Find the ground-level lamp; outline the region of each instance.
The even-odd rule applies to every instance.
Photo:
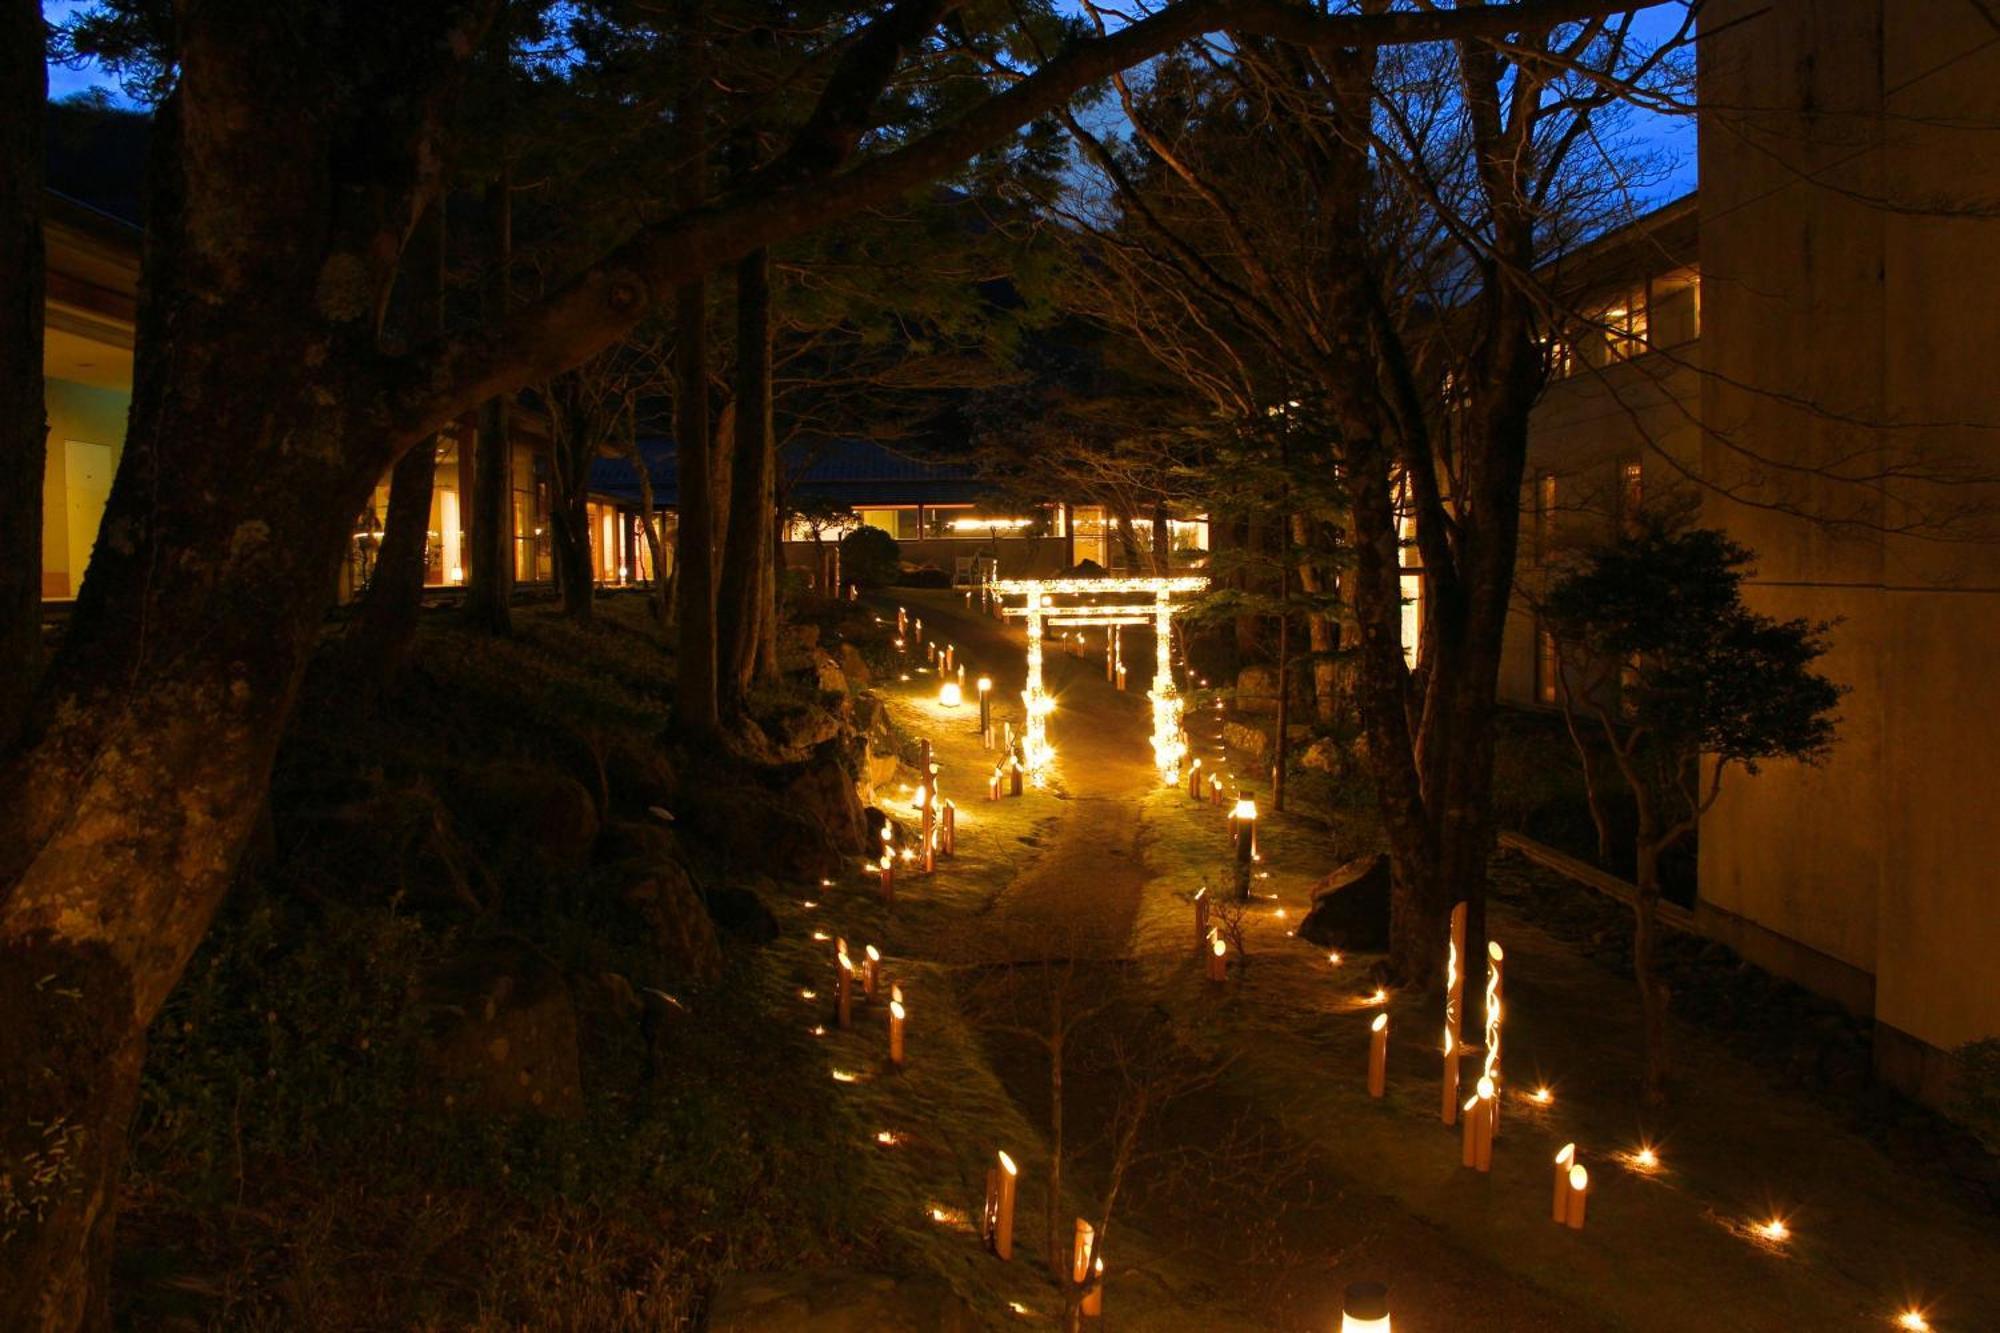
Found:
[[[1368,1071],[1368,1092],[1371,1098],[1378,1099],[1384,1097],[1386,1076],[1386,1056],[1389,1021],[1389,1016],[1386,1012],[1377,1015],[1371,1024],[1371,1034]]]
[[[1572,1142],[1563,1145],[1554,1156],[1553,1168],[1552,1220],[1559,1225],[1568,1223],[1569,1186],[1569,1171],[1576,1163],[1576,1144]]]
[[[1570,1167],[1567,1175],[1568,1193],[1566,1223],[1571,1229],[1581,1230],[1584,1224],[1589,1186],[1589,1174],[1586,1168],[1579,1164]]]
[[[1226,961],[1227,945],[1218,931],[1210,931],[1209,950],[1207,966],[1207,979],[1214,983],[1224,983],[1227,979],[1227,966]]]
[[[1209,931],[1209,912],[1208,887],[1205,883],[1193,897],[1195,940],[1195,949],[1198,956],[1207,946]]]
[[[863,989],[865,996],[872,999],[876,996],[880,971],[881,954],[875,945],[865,945],[862,972]]]
[[[1102,1310],[1102,1286],[1103,1260],[1095,1251],[1095,1228],[1085,1219],[1080,1217],[1076,1219],[1072,1266],[1073,1282],[1079,1287],[1085,1287],[1094,1272],[1096,1280],[1083,1295],[1079,1307],[1080,1313],[1087,1317],[1101,1316]]]
[[[1493,1104],[1493,1119],[1486,1129],[1489,1138],[1497,1134],[1498,1090],[1501,1080],[1502,967],[1505,951],[1497,941],[1488,941],[1487,950],[1489,959],[1485,1006],[1485,1048],[1481,1084],[1491,1084],[1496,1094]]]
[[[1349,1284],[1343,1293],[1341,1333],[1393,1333],[1386,1285],[1378,1282],[1359,1282]]]
[[[1202,760],[1198,757],[1191,760],[1188,771],[1188,794],[1191,800],[1200,801],[1202,793]]]
[[[1232,811],[1230,823],[1230,831],[1233,843],[1235,879],[1238,897],[1248,899],[1251,867],[1256,857],[1256,833],[1257,809],[1254,801],[1246,797],[1238,800]]]
[[[993,682],[990,677],[980,676],[976,682],[980,729],[983,747],[988,749],[992,748],[992,719],[991,715]]]
[[[845,1029],[851,1026],[852,992],[855,970],[847,953],[843,949],[838,956],[837,1024],[840,1028]]]
[[[1465,1116],[1462,1135],[1462,1165],[1484,1173],[1490,1171],[1493,1139],[1493,1109],[1496,1101],[1495,1090],[1491,1081],[1482,1077],[1473,1096],[1465,1102],[1462,1108]]]
[[[889,1058],[893,1066],[900,1068],[904,1065],[905,1051],[905,1030],[906,1008],[899,1000],[892,1000],[889,1009]]]
[[[956,809],[955,804],[948,798],[941,801],[940,854],[948,858],[955,856],[955,843]]]
[[[955,680],[947,679],[940,686],[938,703],[945,708],[958,708],[963,702],[963,696],[962,685]]]

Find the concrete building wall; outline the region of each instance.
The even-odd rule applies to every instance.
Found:
[[[1701,889],[1704,905],[1739,924],[1755,958],[1824,988],[1843,968],[1863,979],[1842,997],[1873,1004],[1882,1071],[1907,1087],[1938,1096],[1944,1067],[1936,1051],[2000,1032],[2000,988],[1978,982],[2000,945],[2000,913],[1990,889],[2000,827],[1986,808],[2000,719],[1984,685],[2000,647],[2000,546],[1993,542],[1991,488],[1939,483],[1959,464],[1991,472],[2000,447],[2000,386],[1991,357],[2000,340],[2000,221],[1986,214],[2000,193],[2000,50],[1973,6],[1861,0],[1730,0],[1710,6],[1702,48],[1701,255],[1704,283],[1703,473],[1716,487],[1705,513],[1759,553],[1752,601],[1771,615],[1837,620],[1828,671],[1849,687],[1836,754],[1820,770],[1775,764],[1753,779],[1732,779],[1702,832]]]

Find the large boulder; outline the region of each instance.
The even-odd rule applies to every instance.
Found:
[[[1312,907],[1297,929],[1298,936],[1320,947],[1365,953],[1386,951],[1389,943],[1390,902],[1392,874],[1388,857],[1382,853],[1356,859],[1338,868],[1314,887]]]
[[[629,817],[644,817],[650,808],[656,807],[671,810],[679,799],[680,787],[677,774],[668,752],[662,743],[643,737],[623,737],[611,742],[603,755],[604,776],[613,810]]]
[[[1232,721],[1223,725],[1223,740],[1233,754],[1250,757],[1261,764],[1268,759],[1272,746],[1271,735],[1261,727]]]
[[[451,796],[464,828],[479,835],[479,843],[496,869],[546,878],[572,874],[588,866],[599,829],[598,811],[590,792],[577,780],[553,769],[525,763],[503,762],[472,767],[462,772]]]
[[[755,890],[735,885],[706,887],[701,890],[702,900],[716,929],[749,944],[761,946],[776,940],[782,932],[778,919]]]
[[[1235,706],[1240,713],[1258,715],[1274,715],[1278,708],[1279,692],[1276,668],[1269,666],[1254,665],[1241,668],[1237,676]]]
[[[840,1270],[804,1270],[784,1273],[737,1273],[725,1275],[714,1288],[706,1327],[713,1333],[789,1333],[807,1328],[819,1333],[966,1333],[983,1326],[946,1280],[935,1275],[896,1276]]]
[[[431,1072],[439,1097],[450,1108],[500,1115],[532,1113],[567,1118],[582,1113],[577,1019],[568,988],[555,965],[522,940],[499,938],[474,944],[425,980],[420,995],[432,1025]]]
[[[647,865],[635,864],[624,868],[625,885],[620,892],[621,900],[643,920],[667,978],[677,981],[708,982],[720,975],[722,960],[713,920],[707,905],[685,868],[672,860]]]
[[[782,795],[790,804],[822,826],[837,850],[850,855],[860,855],[866,848],[863,809],[853,777],[841,757],[838,742],[829,742],[821,747],[811,761],[794,769],[785,782]]]
[[[840,646],[839,665],[848,686],[857,689],[866,688],[872,681],[872,672],[860,650],[852,642],[843,642]]]
[[[839,661],[822,649],[815,649],[812,654],[812,665],[816,688],[825,693],[845,694],[848,688],[848,680]]]

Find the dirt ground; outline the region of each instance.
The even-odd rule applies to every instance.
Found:
[[[881,928],[909,969],[953,990],[955,1071],[930,1100],[936,1137],[960,1137],[967,1116],[1034,1145],[1023,1157],[1024,1249],[1037,1254],[1046,1199],[1029,1179],[1046,1166],[1051,1071],[1037,1025],[1056,975],[1095,1008],[1071,1045],[1063,1096],[1074,1158],[1056,1223],[1100,1199],[1110,1149],[1089,1127],[1109,1121],[1139,1062],[1170,1096],[1148,1122],[1107,1235],[1107,1327],[1325,1329],[1338,1326],[1340,1289],[1351,1280],[1387,1281],[1398,1329],[1888,1329],[1904,1309],[1921,1306],[1938,1329],[2000,1328],[2000,1224],[1959,1206],[1845,1128],[1839,1110],[1801,1098],[1695,1031],[1675,1031],[1682,1089],[1670,1114],[1648,1120],[1637,1110],[1637,1012],[1627,983],[1500,908],[1492,928],[1507,948],[1502,1130],[1490,1176],[1461,1169],[1457,1132],[1440,1125],[1436,997],[1392,995],[1389,1095],[1371,1101],[1362,1086],[1370,1018],[1362,957],[1336,965],[1289,933],[1333,859],[1322,828],[1265,815],[1263,897],[1244,922],[1247,958],[1223,987],[1204,981],[1193,955],[1188,896],[1200,881],[1226,882],[1220,812],[1159,786],[1151,764],[1144,692],[1120,695],[1103,680],[1102,660],[1050,653],[1056,775],[1046,790],[994,805],[982,801],[988,767],[969,714],[940,709],[928,673],[881,687],[901,725],[934,741],[947,793],[961,802],[961,857],[910,890]],[[910,593],[899,598],[977,674],[993,676],[1001,715],[1017,715],[1024,663],[1019,630],[970,613],[952,593]],[[900,1157],[901,1189],[963,1196],[977,1187],[984,1154],[960,1147],[931,1159]],[[1574,1232],[1549,1220],[1554,1149],[1571,1140],[1594,1178],[1586,1229]],[[995,1263],[948,1227],[920,1252],[984,1282]],[[1017,1263],[1012,1314],[1045,1319],[1055,1293]],[[1231,765],[1209,713],[1192,727],[1209,767]],[[1752,1228],[1777,1215],[1790,1233],[1775,1243]],[[1644,1171],[1629,1155],[1645,1144],[1661,1167]]]

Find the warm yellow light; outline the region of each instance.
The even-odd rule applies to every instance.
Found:
[[[1589,1177],[1587,1169],[1580,1164],[1571,1166],[1568,1172],[1568,1179],[1571,1189],[1576,1192],[1581,1193],[1587,1189]]]
[[[972,518],[951,520],[950,527],[956,530],[981,530],[988,531],[1021,529],[1030,525],[1035,520],[1028,518]]]
[[[1554,1161],[1558,1167],[1566,1167],[1574,1163],[1576,1152],[1576,1147],[1574,1143],[1567,1143],[1556,1153]]]
[[[892,1001],[890,1007],[890,1011],[893,1018],[898,1021],[902,1021],[906,1017],[906,1012],[904,1006],[900,1002]]]
[[[1009,1176],[1018,1176],[1018,1168],[1014,1161],[1003,1149],[997,1153],[1000,1166]]]
[[[835,1082],[848,1083],[853,1083],[857,1081],[858,1076],[852,1072],[840,1069],[835,1069],[830,1072]]]
[[[801,998],[808,1001],[813,1000],[817,998],[817,991],[810,989],[801,989],[800,994]]]
[[[1912,1308],[1900,1312],[1896,1319],[1897,1326],[1912,1333],[1928,1333],[1931,1327],[1925,1315],[1919,1310]]]
[[[806,909],[815,909],[818,905],[817,901],[809,900],[802,900],[802,907]]]
[[[1768,1241],[1781,1242],[1789,1238],[1789,1228],[1781,1217],[1774,1217],[1764,1222],[1756,1224],[1754,1229],[1759,1236]]]
[[[1227,947],[1225,942],[1219,935],[1212,939],[1212,950],[1215,955],[1219,957],[1225,955]]]
[[[942,684],[939,694],[939,702],[942,707],[955,708],[961,705],[963,701],[961,688],[955,681],[947,680]]]
[[[980,695],[985,695],[991,691],[993,683],[990,677],[982,676],[977,679],[976,686],[977,690]]]
[[[1495,1086],[1491,1078],[1481,1077],[1476,1086],[1476,1095],[1479,1099],[1488,1100],[1495,1096]]]
[[[1282,920],[1288,919],[1286,909],[1282,908],[1275,909],[1275,915],[1277,919]]]
[[[1234,818],[1241,820],[1255,820],[1257,816],[1257,808],[1253,800],[1244,797],[1237,802],[1232,812]]]
[[[825,931],[815,930],[812,934],[811,938],[817,942],[825,942],[831,938]]]
[[[877,1132],[875,1138],[878,1143],[885,1146],[894,1146],[900,1141],[898,1136],[893,1131],[883,1130]]]
[[[1336,951],[1328,953],[1328,960],[1331,965],[1337,966],[1341,964],[1343,960],[1341,954]]]
[[[881,956],[877,948],[871,944],[865,947],[864,952],[867,959],[871,962],[879,964]]]
[[[1389,1017],[1385,1012],[1376,1016],[1371,1025],[1371,1030],[1375,1032],[1380,1032],[1385,1030],[1388,1024]]]
[[[1642,1169],[1651,1170],[1656,1169],[1659,1164],[1659,1158],[1653,1149],[1642,1146],[1633,1156],[1633,1163]]]
[[[1538,1104],[1546,1105],[1552,1102],[1552,1091],[1545,1086],[1538,1086],[1531,1095],[1531,1099]]]
[[[1385,989],[1379,988],[1368,998],[1368,1003],[1373,1004],[1382,1004],[1387,1002],[1388,995]]]
[[[826,1035],[826,1028],[822,1025],[816,1025],[808,1030],[810,1034],[816,1037],[820,1037]]]

